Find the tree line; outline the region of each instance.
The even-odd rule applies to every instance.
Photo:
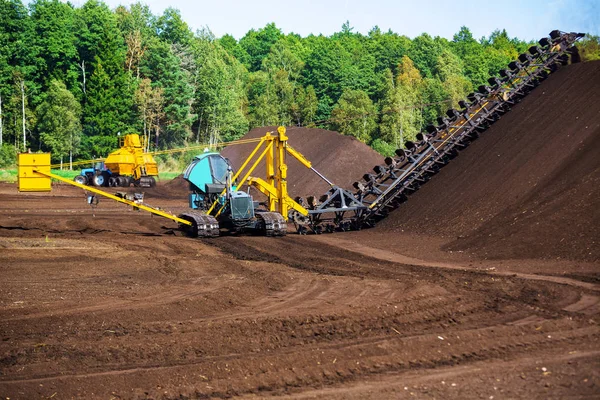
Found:
[[[258,30],[251,30],[238,41],[229,34],[217,39],[207,28],[192,32],[177,9],[168,8],[160,15],[154,15],[146,4],[138,3],[112,10],[102,1],[90,0],[80,7],[57,0],[36,0],[25,6],[21,0],[0,0],[0,163],[16,151],[52,151],[54,159],[62,161],[65,157],[86,159],[105,155],[116,148],[118,135],[137,132],[143,136],[148,149],[179,147],[189,143],[226,141],[238,138],[254,127],[269,125],[318,126],[354,136],[384,154],[388,154],[449,108],[527,49],[531,43],[510,36],[503,30],[477,40],[466,26],[450,40],[425,34],[412,38],[375,27],[365,35],[355,32],[348,22],[331,36],[284,34],[273,22]],[[598,38],[593,36],[585,41],[582,56],[587,59],[599,59]]]

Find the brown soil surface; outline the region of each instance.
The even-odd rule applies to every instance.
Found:
[[[592,261],[600,261],[600,158],[597,153],[600,148],[600,61],[573,65],[558,71],[495,124],[388,218],[379,225],[378,229],[390,232],[402,231],[457,239],[448,245],[448,249],[471,251],[488,258],[568,258]]]
[[[95,210],[86,205],[83,191],[66,185],[55,185],[51,193],[17,193],[15,184],[0,184],[0,398],[168,399],[231,398],[358,399],[437,398],[452,399],[557,398],[588,399],[600,397],[600,288],[597,259],[546,258],[519,251],[489,260],[489,243],[472,241],[475,251],[456,250],[455,233],[482,228],[470,213],[463,214],[464,225],[451,230],[452,221],[423,202],[424,212],[444,222],[438,232],[430,219],[420,227],[405,211],[437,185],[442,185],[462,159],[485,149],[486,139],[493,146],[495,126],[378,228],[342,234],[277,238],[232,236],[203,241],[174,235],[175,224],[104,199]],[[147,202],[173,213],[186,206],[186,197],[177,197],[165,182],[145,193]],[[585,73],[589,67],[575,66],[559,73],[531,95],[538,96],[561,80],[572,79],[568,72]],[[585,189],[584,181],[558,180],[566,192]],[[587,156],[573,168],[584,178],[593,157]],[[459,190],[437,193],[449,202],[462,195]],[[552,188],[534,173],[530,181],[547,190]],[[575,195],[564,195],[559,206],[571,205]],[[376,164],[376,159],[356,172],[357,178]],[[510,113],[518,113],[530,106],[526,100]],[[547,195],[542,191],[529,194],[532,201]],[[513,179],[508,166],[497,173]],[[520,196],[509,207],[525,204]],[[181,190],[181,181],[169,184]],[[565,160],[577,153],[571,148]],[[519,149],[528,149],[525,138]],[[477,166],[486,174],[485,163]],[[495,218],[485,220],[494,227]],[[545,229],[556,229],[549,221]],[[500,191],[496,195],[512,198]]]
[[[415,397],[419,398],[592,398],[600,393],[599,335],[600,285],[592,279],[598,265],[566,262],[484,261],[462,253],[441,251],[442,239],[367,231],[319,236],[290,236],[279,239],[256,237],[225,237],[204,241],[172,235],[173,223],[106,201],[91,211],[79,189],[57,185],[51,194],[18,194],[13,184],[0,184],[0,395],[11,399],[62,398],[181,399],[185,398],[274,397],[341,399]],[[181,201],[161,199],[159,204],[168,211],[181,207]]]
[[[288,144],[303,155],[311,162],[313,167],[333,183],[344,188],[351,189],[354,181],[360,180],[364,173],[370,171],[375,165],[383,163],[383,157],[368,146],[352,137],[342,135],[336,132],[326,130],[295,127],[287,127]],[[312,171],[305,167],[292,157],[288,155],[287,159],[288,169],[288,190],[292,196],[323,195],[330,187]],[[250,154],[256,145],[256,143],[228,146],[221,151],[222,155],[230,160],[236,171]],[[260,138],[268,132],[276,132],[277,127],[260,127],[252,130],[241,139]],[[254,176],[265,178],[265,166],[262,162],[256,169]]]
[[[142,189],[149,197],[159,199],[187,199],[190,192],[189,183],[184,179],[182,174],[173,179],[162,182],[158,182],[156,186],[152,188],[146,188]]]

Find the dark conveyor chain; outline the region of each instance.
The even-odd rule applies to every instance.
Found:
[[[325,231],[359,229],[372,226],[407,199],[407,196],[415,192],[444,166],[496,121],[562,65],[579,61],[578,51],[574,44],[585,34],[577,33],[567,33],[555,30],[509,64],[507,68],[499,71],[499,77],[493,76],[488,79],[489,85],[481,85],[477,91],[468,95],[466,99],[459,102],[460,110],[451,109],[437,119],[437,125],[429,125],[424,132],[417,134],[416,141],[406,141],[404,149],[397,149],[394,157],[387,157],[384,165],[375,166],[372,173],[365,174],[362,181],[354,183],[355,193],[335,187],[318,200],[309,197],[304,204],[309,211],[309,217],[293,216],[299,232],[304,233],[308,231],[319,233]]]

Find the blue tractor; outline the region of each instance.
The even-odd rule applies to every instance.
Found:
[[[96,162],[92,168],[85,168],[81,170],[80,174],[74,177],[74,181],[80,184],[85,185],[96,186],[100,187],[105,186],[109,186],[109,182],[113,174],[105,165],[103,162]],[[124,184],[119,186],[125,186]]]

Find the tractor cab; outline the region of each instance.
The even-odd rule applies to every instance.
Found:
[[[189,206],[193,209],[208,210],[215,201],[219,199],[219,203],[224,203],[225,198],[220,198],[225,194],[227,186],[227,178],[231,167],[229,161],[216,152],[206,152],[196,156],[184,171],[183,177],[189,184],[191,193],[189,195]]]

